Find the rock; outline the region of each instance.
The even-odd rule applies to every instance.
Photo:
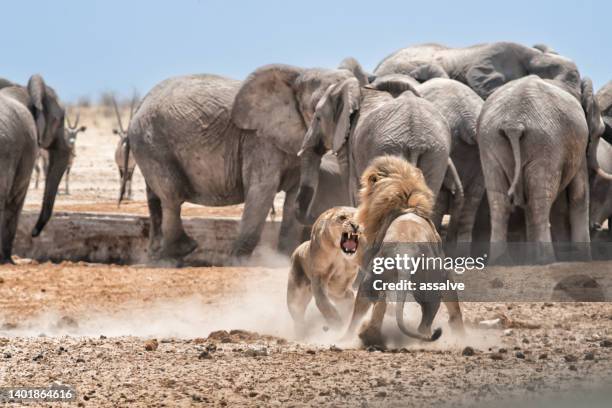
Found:
[[[247,349],[244,354],[247,356],[252,357],[260,357],[269,356],[267,348],[263,348],[259,349],[255,349],[251,348]]]
[[[6,351],[3,355],[4,358],[6,359],[10,359],[12,357],[11,353],[7,352]]]
[[[571,364],[568,368],[573,371],[577,371],[577,367],[576,366],[572,364],[572,366]]]
[[[474,349],[472,347],[468,346],[463,349],[462,354],[464,356],[473,356],[475,353]]]
[[[564,356],[564,360],[567,362],[575,362],[577,361],[577,357],[573,355],[569,354]]]
[[[209,334],[208,339],[210,341],[218,341],[224,343],[229,343],[232,341],[229,333],[225,330],[217,330],[219,331],[214,331]]]
[[[517,357],[515,358],[521,359],[525,359],[525,354],[523,352],[519,351],[517,352],[516,352],[515,356]]]
[[[335,345],[331,345],[329,349],[330,351],[337,352],[342,352],[343,350],[343,349],[338,347]]]
[[[503,334],[505,335],[503,336],[508,336],[508,337],[513,335],[514,333],[512,329],[507,329],[505,330],[504,330]]]
[[[592,352],[586,352],[584,356],[584,360],[591,361],[595,360],[595,354]]]
[[[498,352],[503,354],[506,353],[507,353],[507,349],[505,348],[499,348]]]
[[[523,338],[522,341],[524,344],[529,344],[530,342],[528,338]]]
[[[210,353],[208,351],[204,350],[198,355],[198,359],[202,360],[207,359],[212,359],[212,357]]]
[[[107,336],[103,335],[101,335],[100,334],[99,339],[103,340],[107,339]]]
[[[85,360],[82,358],[80,357],[76,359],[76,363],[85,363]]]
[[[37,354],[37,355],[33,357],[33,361],[38,361],[42,360],[44,356],[42,355],[44,354],[41,353]]]
[[[557,283],[553,290],[552,300],[557,301],[593,302],[604,302],[605,298],[602,287],[592,277],[584,275],[573,275],[563,279]]]
[[[156,351],[159,345],[157,339],[149,339],[151,340],[147,340],[144,345],[146,351]]]
[[[607,348],[612,347],[612,340],[608,339],[606,339],[600,342],[600,346],[603,347]]]
[[[500,318],[496,318],[498,319],[484,320],[480,321],[478,324],[479,327],[489,329],[493,329],[500,328],[502,327],[502,323]]]
[[[311,349],[307,349],[309,350],[306,350],[306,353],[311,355],[315,355],[316,353],[316,351]]]
[[[385,398],[387,395],[388,394],[384,391],[379,391],[374,395],[378,398]]]
[[[540,354],[538,358],[541,360],[546,359],[548,358],[548,354],[547,353],[544,353]]]
[[[208,339],[199,337],[194,339],[193,338],[193,343],[198,344],[203,344],[207,342],[207,340]],[[212,333],[211,334],[212,336]],[[229,337],[229,334],[228,335]]]
[[[503,355],[500,353],[493,353],[489,355],[492,360],[498,361],[503,360]]]

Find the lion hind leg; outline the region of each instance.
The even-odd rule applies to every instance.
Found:
[[[370,321],[364,326],[359,335],[359,337],[365,346],[376,346],[385,347],[385,342],[382,333],[382,327],[387,305],[386,301],[377,301],[375,304]]]

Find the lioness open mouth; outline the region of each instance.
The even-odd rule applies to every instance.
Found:
[[[354,233],[343,232],[341,238],[340,246],[342,250],[345,254],[354,254],[357,250],[359,238],[358,239],[358,234]]]

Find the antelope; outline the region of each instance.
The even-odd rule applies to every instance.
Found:
[[[127,128],[124,128],[122,122],[121,117],[116,100],[113,96],[112,100],[118,123],[118,128],[113,128],[113,133],[119,136],[120,139],[115,150],[115,161],[119,171],[120,179],[120,195],[119,202],[122,199],[124,191],[124,182],[127,187],[127,199],[132,200],[132,178],[136,163],[132,155],[130,155],[127,136]],[[136,101],[136,97],[133,97],[131,102],[128,128],[132,118]]]
[[[86,132],[86,126],[77,127],[80,119],[80,112],[77,112],[74,124],[72,124],[68,115],[66,115],[66,125],[64,128],[64,137],[70,150],[69,162],[66,168],[64,179],[65,181],[65,194],[69,196],[69,176],[76,154],[76,140],[79,132]],[[38,189],[39,180],[41,171],[44,173],[45,179],[47,175],[48,165],[48,153],[46,149],[39,149],[39,151],[35,166],[36,177],[35,182],[35,188]]]

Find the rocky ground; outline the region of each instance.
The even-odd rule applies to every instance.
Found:
[[[38,264],[22,260],[18,266],[0,268],[0,302],[2,313],[0,335],[0,371],[3,385],[42,386],[56,382],[76,387],[79,405],[88,406],[304,406],[496,406],[502,401],[577,397],[582,389],[589,398],[612,385],[612,304],[564,303],[467,303],[464,307],[468,328],[466,337],[456,338],[446,327],[441,341],[426,346],[399,340],[391,322],[387,331],[391,344],[388,350],[363,349],[356,343],[339,343],[337,333],[325,333],[314,309],[309,312],[314,331],[308,339],[296,342],[284,303],[285,268],[187,268],[176,270],[84,264]],[[485,330],[477,322],[504,316],[502,326]],[[436,323],[443,324],[446,314],[441,310]]]

